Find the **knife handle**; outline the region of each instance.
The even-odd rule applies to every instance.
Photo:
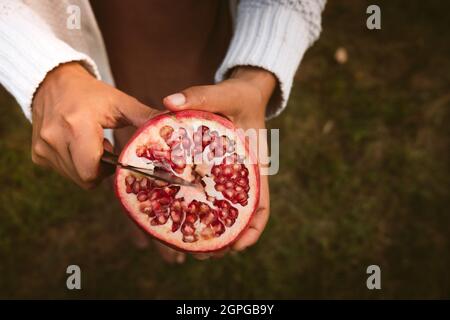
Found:
[[[118,161],[118,157],[117,155],[110,152],[106,150],[105,149],[101,158],[101,161],[108,164],[116,166],[119,164]]]

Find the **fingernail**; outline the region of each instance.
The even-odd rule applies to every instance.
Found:
[[[176,106],[181,106],[185,104],[186,102],[186,98],[184,94],[180,93],[175,93],[165,98],[173,105]]]

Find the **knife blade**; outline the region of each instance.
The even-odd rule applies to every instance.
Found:
[[[154,164],[154,167],[163,169],[163,171],[156,171],[153,169],[144,168],[120,163],[117,155],[105,150],[101,158],[101,161],[109,165],[118,166],[124,169],[128,170],[144,175],[153,179],[161,180],[173,184],[194,187],[199,187],[199,184],[193,183],[181,178],[174,175],[169,172],[162,166],[158,166]]]

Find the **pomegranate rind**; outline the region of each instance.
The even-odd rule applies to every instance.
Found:
[[[116,194],[123,208],[130,218],[143,230],[159,241],[169,246],[181,251],[196,253],[203,253],[219,251],[232,245],[247,228],[258,207],[260,192],[260,179],[259,168],[256,162],[253,154],[249,151],[246,139],[237,131],[237,136],[249,157],[252,159],[252,164],[247,164],[247,168],[251,171],[254,178],[249,180],[249,184],[253,191],[247,208],[240,208],[240,220],[232,228],[234,232],[228,232],[225,237],[219,237],[218,240],[189,243],[184,242],[171,235],[161,228],[151,226],[149,222],[138,209],[124,189],[123,180],[129,171],[118,167],[116,170],[114,186]],[[138,140],[142,138],[143,133],[148,133],[149,129],[154,128],[158,128],[169,119],[179,122],[184,123],[195,121],[202,123],[215,123],[229,130],[236,130],[232,122],[222,117],[212,113],[201,111],[189,110],[172,113],[167,113],[156,116],[148,121],[140,128],[135,133],[126,145],[119,157],[119,161],[123,163],[129,163],[130,154],[134,152]],[[133,163],[137,165],[145,165],[141,163]]]

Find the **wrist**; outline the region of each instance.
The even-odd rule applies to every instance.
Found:
[[[270,72],[264,69],[258,67],[248,66],[238,66],[231,71],[229,79],[237,79],[241,81],[245,81],[256,89],[259,93],[261,97],[262,103],[264,103],[264,107],[268,103],[275,89],[277,82],[276,77]]]

